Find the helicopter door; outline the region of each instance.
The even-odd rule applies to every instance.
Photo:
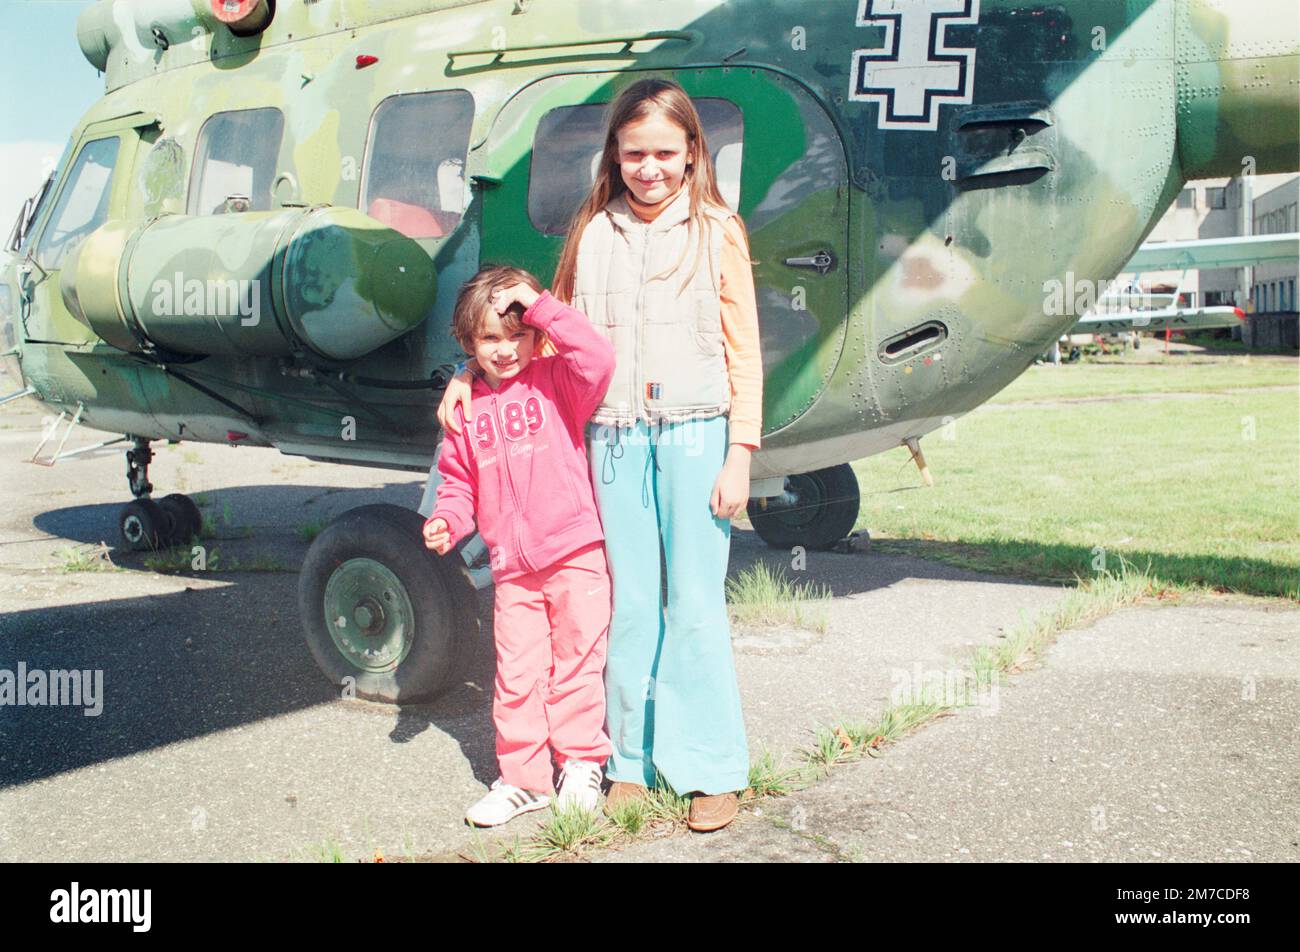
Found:
[[[790,423],[811,406],[829,380],[843,345],[848,311],[848,168],[841,140],[825,110],[803,87],[772,70],[730,67],[627,74],[589,73],[552,76],[526,86],[501,109],[484,143],[471,154],[470,178],[481,199],[481,260],[522,266],[549,283],[558,260],[569,220],[590,190],[602,149],[605,105],[628,83],[649,75],[669,76],[688,90],[700,114],[725,200],[744,218],[750,237],[761,329],[764,370],[764,433],[770,433]]]
[[[158,126],[157,116],[145,113],[134,114],[91,124],[84,129],[62,181],[54,186],[56,193],[48,216],[35,226],[40,232],[33,243],[30,256],[19,265],[20,312],[25,339],[58,344],[81,344],[98,340],[95,334],[68,313],[60,292],[58,277],[67,254],[83,239],[112,216],[121,215],[130,190],[129,169],[140,146],[142,133]]]
[[[423,376],[439,367],[449,370],[460,358],[461,350],[449,333],[457,287],[473,275],[478,263],[477,250],[469,228],[462,225],[469,193],[465,176],[465,163],[474,121],[475,102],[471,93],[463,88],[393,94],[379,102],[371,118],[364,161],[359,206],[367,216],[417,242],[433,258],[437,272],[437,287],[431,310],[415,340],[404,337],[369,358],[389,372],[406,360],[414,361],[409,374]]]

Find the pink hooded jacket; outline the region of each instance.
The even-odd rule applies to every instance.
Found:
[[[426,524],[439,517],[447,523],[453,545],[472,532],[475,522],[488,547],[492,574],[497,583],[545,568],[584,546],[604,538],[595,503],[585,447],[584,427],[605,395],[614,370],[614,353],[611,344],[591,327],[585,315],[544,292],[523,317],[525,323],[547,333],[559,353],[532,359],[518,375],[504,381],[495,391],[479,376],[472,382],[472,421],[465,421],[458,403],[455,410],[462,422],[462,433],[445,430],[438,465],[443,481],[438,487],[435,508]]]

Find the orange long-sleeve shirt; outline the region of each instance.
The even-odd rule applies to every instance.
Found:
[[[746,240],[738,218],[734,216],[727,221],[721,259],[721,322],[730,388],[729,441],[756,449],[760,446],[763,380],[758,316],[752,268]],[[649,207],[633,201],[627,204],[642,221],[652,221],[677,197],[676,193],[655,206]]]

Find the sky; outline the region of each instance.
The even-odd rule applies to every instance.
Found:
[[[4,55],[0,59],[0,168],[0,231],[7,234],[25,199],[35,192],[61,154],[77,121],[104,92],[103,78],[84,57],[77,42],[75,24],[79,12],[92,4],[92,0],[0,0],[0,9],[6,14],[3,38]]]

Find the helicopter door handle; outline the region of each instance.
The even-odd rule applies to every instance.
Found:
[[[791,267],[812,268],[823,275],[834,269],[836,262],[834,256],[826,251],[820,251],[812,256],[787,258],[784,263]]]

